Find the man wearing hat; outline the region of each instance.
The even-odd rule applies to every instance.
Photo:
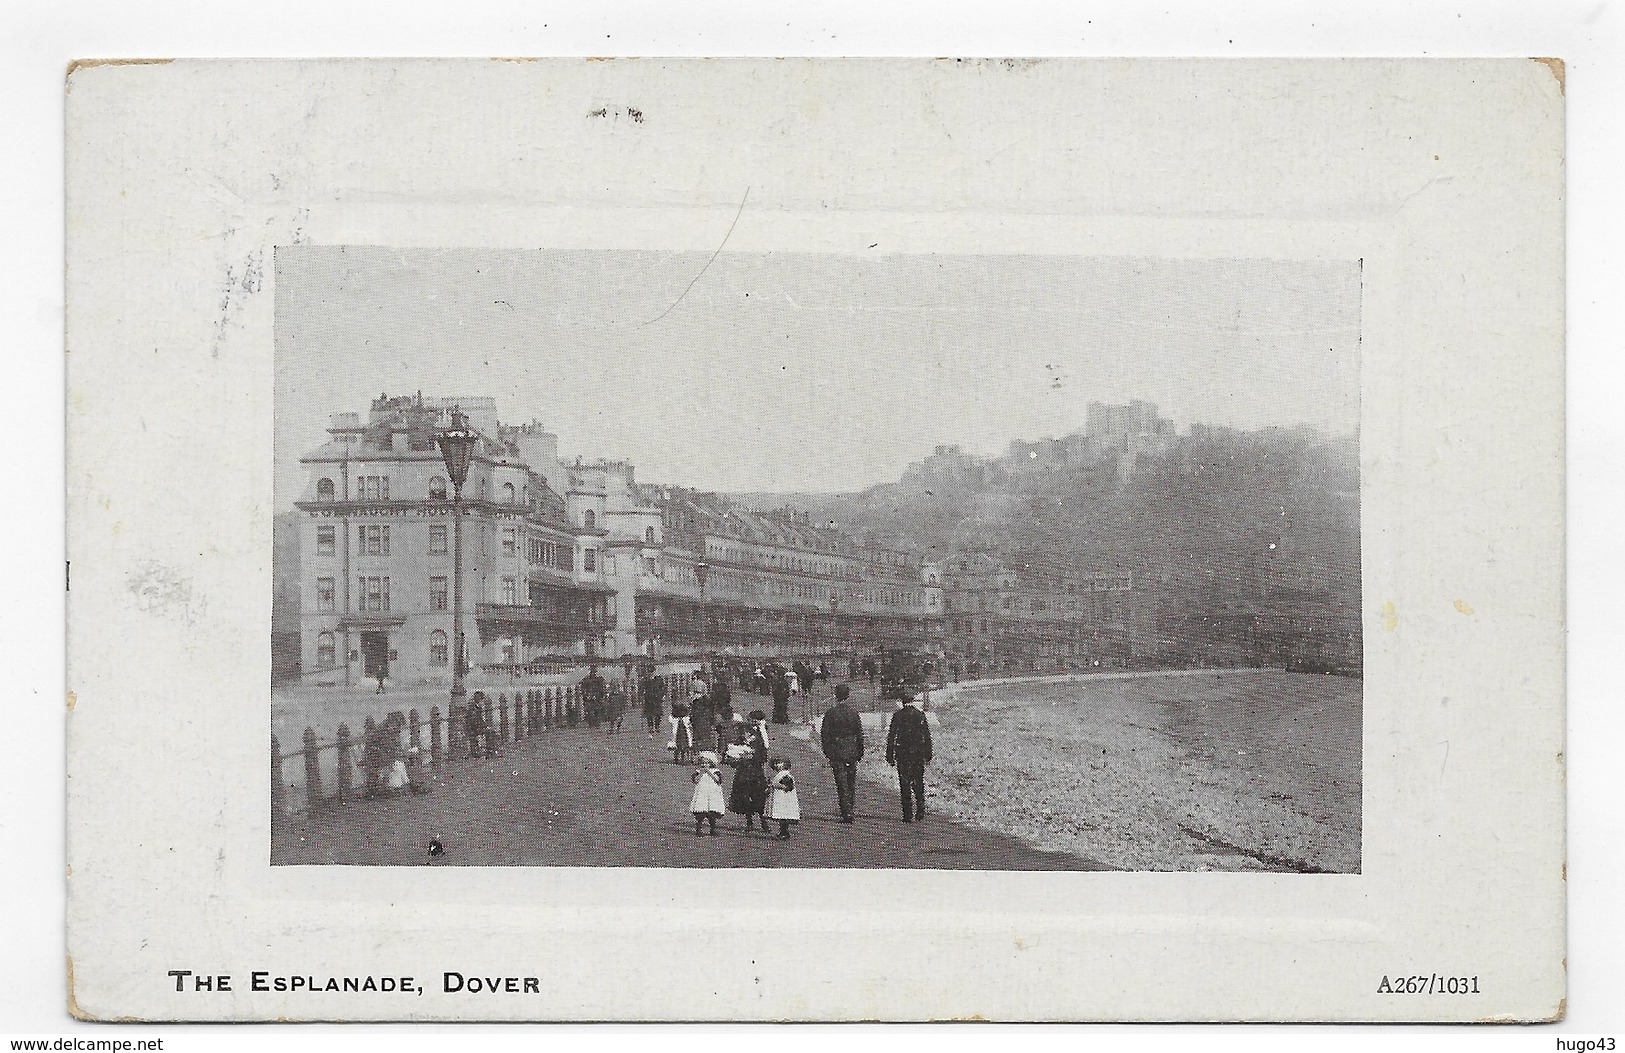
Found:
[[[835,689],[836,702],[824,716],[820,726],[820,741],[823,752],[831,765],[836,786],[841,823],[851,824],[854,820],[857,766],[864,750],[861,716],[849,703],[850,687],[846,684],[839,684]]]
[[[924,768],[932,760],[932,741],[930,728],[918,694],[905,688],[905,700],[890,722],[887,741],[887,763],[897,768],[904,822],[918,822],[924,818]]]

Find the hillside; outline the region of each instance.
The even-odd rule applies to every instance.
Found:
[[[1281,635],[1324,637],[1323,646],[1357,660],[1360,600],[1358,452],[1353,439],[1328,439],[1309,430],[1269,430],[1171,438],[1158,453],[1141,455],[1127,471],[1113,452],[1030,466],[1007,458],[939,471],[911,468],[901,481],[846,495],[750,495],[761,504],[787,504],[874,541],[929,554],[980,551],[1042,579],[1127,570],[1156,598],[1160,633],[1174,650],[1189,651],[1192,641],[1268,651],[1284,646]]]

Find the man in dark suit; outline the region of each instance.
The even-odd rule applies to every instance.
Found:
[[[640,692],[644,718],[649,735],[654,737],[664,716],[664,701],[667,691],[665,680],[656,675],[652,666],[647,669],[641,685]]]
[[[848,701],[850,689],[845,683],[835,688],[836,704],[824,715],[820,728],[821,749],[831,765],[836,785],[841,822],[851,824],[854,818],[857,765],[864,751],[861,717]]]
[[[896,767],[898,773],[904,822],[915,822],[924,819],[924,768],[932,760],[932,740],[929,724],[916,695],[906,694],[906,702],[894,715],[889,726],[887,744],[887,763]]]
[[[607,691],[606,681],[599,674],[595,663],[589,666],[589,674],[579,683],[578,690],[585,713],[587,723],[590,728],[597,728],[601,724]]]

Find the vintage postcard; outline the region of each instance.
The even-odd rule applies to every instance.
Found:
[[[68,76],[69,992],[81,1016],[151,1020],[1547,1020],[1563,1013],[1563,66],[1549,60],[818,60],[194,61],[81,65]]]

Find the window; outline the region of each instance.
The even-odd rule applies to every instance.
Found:
[[[330,668],[335,665],[336,659],[334,635],[329,632],[322,632],[317,636],[316,655],[316,663],[319,668]]]
[[[616,563],[614,555],[610,553],[606,553],[603,560],[603,573],[607,576],[612,576],[616,574]]]
[[[317,500],[321,502],[332,502],[335,498],[335,487],[332,479],[323,477],[317,481]]]
[[[649,544],[654,544],[656,541],[656,532],[654,526],[648,526],[645,531],[645,541]]]
[[[515,577],[502,577],[501,582],[501,603],[508,605],[513,605],[517,603],[517,583]]]
[[[443,478],[436,476],[429,481],[428,493],[431,500],[445,500],[447,497],[447,483]]]
[[[448,664],[448,637],[446,632],[442,630],[435,630],[430,634],[429,653],[429,664],[435,666],[444,666]]]
[[[436,611],[443,611],[447,609],[447,578],[443,576],[433,576],[429,578],[430,609]]]
[[[512,483],[504,483],[501,489],[502,503],[510,505],[516,503],[516,489]]]
[[[333,612],[335,608],[335,579],[330,577],[317,578],[316,586],[318,610],[322,612]]]
[[[330,556],[335,554],[336,542],[336,528],[332,526],[319,526],[316,530],[316,554]]]
[[[447,527],[443,525],[430,525],[429,530],[429,544],[428,548],[429,554],[445,554],[447,550]]]
[[[582,569],[586,572],[591,573],[596,571],[596,550],[592,548],[586,548],[583,553],[583,558]]]
[[[596,529],[596,523],[597,517],[594,511],[589,509],[584,512],[583,521],[586,529]]]
[[[365,612],[388,612],[390,608],[390,579],[386,577],[358,577],[358,610]]]
[[[511,557],[517,555],[517,532],[515,527],[503,527],[501,537],[501,550],[503,555]]]
[[[358,526],[358,538],[361,553],[367,555],[390,555],[389,541],[390,527],[386,526]]]
[[[358,478],[358,492],[361,499],[369,501],[389,501],[389,480],[387,476],[363,476]]]
[[[649,576],[657,576],[657,567],[655,557],[650,556],[644,558],[644,573]]]

